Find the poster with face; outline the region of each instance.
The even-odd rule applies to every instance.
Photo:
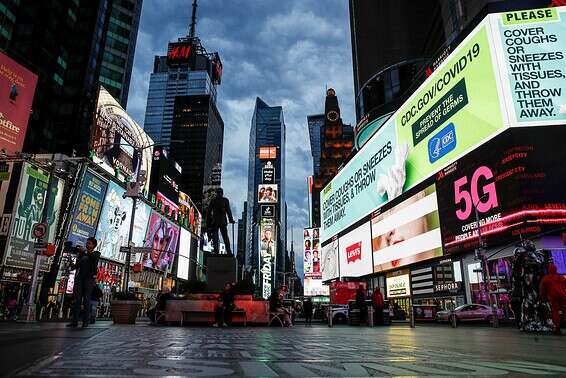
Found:
[[[150,252],[145,254],[143,265],[147,267],[164,271],[170,269],[175,257],[179,235],[179,227],[175,225],[157,213],[152,211],[147,231],[145,246],[151,249]]]
[[[321,264],[322,280],[324,281],[334,279],[339,276],[338,265],[338,240],[336,239],[324,246],[321,251]]]
[[[121,246],[127,246],[129,229],[131,220],[132,202],[131,198],[122,198],[125,190],[113,182],[109,183],[96,235],[98,242],[98,248],[102,257],[121,262],[125,262],[126,254],[119,251]]]
[[[442,248],[437,199],[434,183],[424,189],[411,196],[402,202],[372,218],[372,239],[374,272],[379,272],[421,261],[442,256]]]
[[[278,203],[278,184],[259,184],[258,187],[258,203]]]
[[[180,220],[181,224],[188,228],[192,233],[198,236],[201,232],[202,217],[201,214],[190,198],[186,193],[179,191],[179,210]]]
[[[305,277],[317,279],[321,279],[322,277],[321,269],[320,248],[320,243],[318,237],[318,228],[309,228],[304,230],[304,236],[303,240],[304,248],[304,273]]]
[[[33,268],[34,256],[34,244],[36,240],[32,234],[33,224],[41,222],[44,209],[49,177],[47,172],[24,162],[21,172],[18,197],[15,203],[11,229],[5,255],[5,265],[29,269]],[[63,180],[56,178],[52,184],[50,200],[46,207],[47,215],[47,223],[49,227],[47,242],[53,242],[55,237],[64,184]],[[49,265],[49,258],[40,258],[40,269],[47,270]]]
[[[132,241],[136,247],[142,247],[144,244],[151,211],[151,207],[140,201],[136,201],[136,209],[134,225],[132,236]],[[136,261],[141,261],[141,256]]]

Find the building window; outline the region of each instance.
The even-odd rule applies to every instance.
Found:
[[[68,11],[68,15],[70,19],[71,19],[73,23],[75,23],[77,19],[76,15],[73,10],[72,11],[69,7]]]
[[[63,80],[56,72],[53,77],[54,81],[57,83],[61,86],[63,86],[64,81]]]

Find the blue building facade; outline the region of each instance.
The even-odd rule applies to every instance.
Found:
[[[248,202],[246,229],[246,268],[253,271],[257,283],[259,278],[259,225],[262,216],[261,207],[258,201],[258,187],[262,182],[262,169],[270,161],[274,168],[274,184],[278,185],[278,200],[275,213],[274,222],[277,228],[275,275],[275,281],[272,286],[276,289],[283,280],[283,274],[285,270],[286,254],[286,221],[285,154],[286,132],[282,106],[270,106],[257,97],[251,124],[249,144],[248,191],[247,204]],[[273,147],[272,151],[276,154],[269,157],[260,155],[262,148]]]

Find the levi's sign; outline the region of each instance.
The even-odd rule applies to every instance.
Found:
[[[347,260],[348,264],[356,262],[357,260],[361,261],[361,242],[358,242],[351,245],[346,248]]]

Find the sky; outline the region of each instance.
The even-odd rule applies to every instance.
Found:
[[[286,125],[286,199],[288,206],[288,244],[290,249],[291,228],[294,227],[294,243],[297,271],[302,274],[301,248],[303,227],[308,226],[308,211],[306,177],[312,174],[312,161],[306,115],[323,113],[326,87],[334,88],[338,97],[344,124],[355,124],[355,117],[351,46],[347,0],[201,0],[198,5],[196,33],[208,52],[219,51],[223,64],[222,84],[218,88],[218,107],[225,124],[222,183],[226,195],[230,200],[235,219],[240,218],[247,192],[241,189],[247,186],[249,132],[256,96],[271,106],[282,106]],[[128,113],[143,127],[149,81],[155,55],[166,55],[167,43],[187,34],[193,8],[191,0],[144,0],[136,48],[127,109]]]

